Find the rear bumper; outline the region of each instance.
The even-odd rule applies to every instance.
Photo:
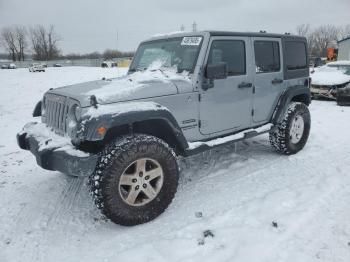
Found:
[[[23,131],[17,134],[17,143],[21,149],[28,150],[35,156],[37,164],[41,167],[47,170],[57,171],[74,176],[88,176],[93,173],[98,159],[98,155],[86,153],[82,151],[74,149],[73,145],[72,147],[64,146],[42,147],[43,144],[47,145],[52,142],[55,144],[51,137],[35,136],[30,132],[30,124],[35,126],[35,123],[30,123],[28,129],[28,123],[23,130]]]

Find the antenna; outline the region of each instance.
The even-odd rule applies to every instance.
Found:
[[[192,30],[193,32],[197,32],[197,23],[195,22],[193,22],[192,26]]]

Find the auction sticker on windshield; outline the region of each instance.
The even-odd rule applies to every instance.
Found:
[[[186,45],[195,46],[199,45],[202,39],[202,37],[184,37],[181,43],[181,45]]]

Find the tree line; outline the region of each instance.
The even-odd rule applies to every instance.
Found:
[[[24,61],[25,57],[25,52],[32,52],[33,60],[51,60],[56,58],[60,55],[60,51],[58,47],[58,43],[61,39],[56,32],[55,28],[52,24],[48,27],[44,27],[43,25],[39,25],[32,27],[27,27],[19,25],[15,26],[10,26],[2,28],[0,32],[0,43],[5,49],[8,53],[9,57],[14,61]]]
[[[327,54],[327,48],[335,42],[350,37],[350,24],[343,26],[338,26],[327,24],[329,25],[322,25],[314,28],[309,25],[311,24],[301,24],[296,27],[296,32],[298,35],[306,37],[308,46],[308,51],[310,55],[314,56],[325,57]]]
[[[28,53],[32,53],[32,59],[40,61],[46,61],[56,59],[110,59],[124,57],[130,57],[134,55],[134,52],[122,52],[117,50],[107,49],[103,52],[93,52],[84,54],[74,53],[63,55],[62,54],[59,48],[59,42],[63,40],[57,33],[55,27],[52,25],[46,27],[42,25],[38,25],[31,27],[27,27],[19,25],[14,26],[3,27],[0,31],[0,45],[4,47],[7,52],[7,55],[0,54],[0,58],[6,57],[12,59],[12,61],[24,61]]]

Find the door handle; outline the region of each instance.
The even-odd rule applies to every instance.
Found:
[[[272,80],[271,83],[275,85],[275,84],[279,84],[283,82],[283,80],[282,79],[278,79],[276,78]]]
[[[238,87],[239,88],[249,88],[253,86],[252,83],[243,82],[239,84]]]

